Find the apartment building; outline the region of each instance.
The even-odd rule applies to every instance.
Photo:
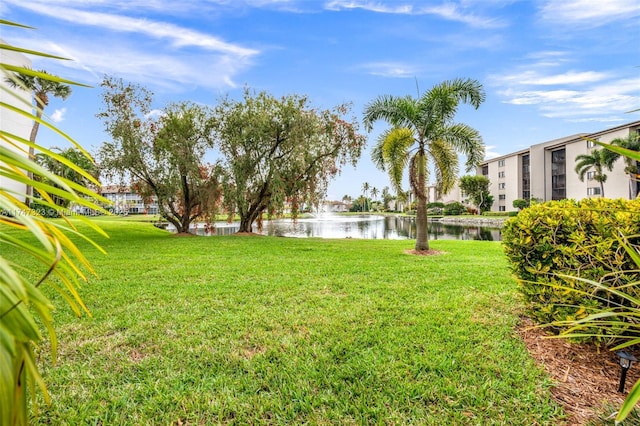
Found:
[[[576,157],[581,154],[589,154],[597,146],[591,140],[607,143],[617,138],[625,138],[634,133],[640,134],[640,120],[590,134],[577,134],[541,143],[519,151],[482,162],[477,169],[477,174],[485,176],[491,181],[490,191],[494,198],[493,211],[509,211],[516,210],[512,204],[514,200],[536,198],[544,201],[566,199],[579,199],[602,196],[600,185],[593,177],[593,171],[588,172],[583,183],[575,171]],[[604,183],[604,195],[608,198],[631,198],[637,187],[635,182],[630,185],[629,177],[624,171],[625,166],[623,157],[615,161],[613,171],[605,171],[608,180]]]
[[[109,200],[113,203],[112,208],[114,214],[158,214],[158,205],[156,197],[153,197],[145,203],[142,196],[132,191],[128,186],[108,185],[101,188],[101,195]]]
[[[0,108],[0,128],[4,131],[28,140],[29,138],[33,122],[30,118],[4,108]],[[11,87],[6,81],[4,73],[0,72],[0,83],[3,87],[0,90],[0,101],[14,107],[19,108],[31,113],[32,98],[32,94],[27,91]],[[8,50],[0,49],[0,63],[23,67],[31,67],[31,61],[26,56],[19,53]],[[26,185],[9,179],[0,175],[0,188],[10,192],[24,202],[25,197],[17,194],[25,194],[26,190]],[[16,152],[20,152],[18,148],[0,140],[3,145]],[[0,44],[5,42],[0,39]],[[25,145],[19,144],[26,149]],[[22,154],[27,155],[24,151]]]

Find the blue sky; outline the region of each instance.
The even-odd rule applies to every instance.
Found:
[[[36,27],[36,31],[3,28],[0,37],[12,44],[45,51],[74,59],[64,62],[33,58],[33,68],[42,69],[95,87],[91,89],[76,87],[68,100],[52,100],[47,112],[57,124],[93,153],[107,137],[95,115],[101,108],[99,82],[106,73],[146,86],[155,92],[158,109],[172,101],[188,100],[213,105],[222,95],[240,96],[244,85],[276,95],[307,94],[315,106],[329,108],[344,102],[352,103],[354,116],[360,121],[365,104],[380,95],[415,95],[444,80],[458,77],[479,79],[484,85],[488,98],[478,111],[462,105],[456,119],[480,130],[489,157],[504,154],[544,141],[577,133],[594,132],[639,119],[640,114],[625,112],[640,107],[640,0],[555,0],[545,1],[473,0],[430,1],[350,0],[4,0],[0,5],[1,18]],[[347,166],[330,187],[328,198],[339,199],[346,194],[358,196],[365,181],[379,189],[389,185],[387,175],[372,166],[369,149],[386,125],[380,122],[369,135],[368,146],[356,168]],[[38,142],[48,146],[63,145],[55,136],[43,131]]]

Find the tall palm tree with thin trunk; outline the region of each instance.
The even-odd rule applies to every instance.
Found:
[[[370,191],[371,195],[372,206],[373,206],[377,209],[375,210],[379,210],[377,206],[376,202],[377,194],[378,196],[379,192],[378,188],[374,187],[372,187]]]
[[[388,95],[378,97],[365,107],[364,118],[364,125],[370,132],[376,120],[384,120],[393,127],[382,133],[372,152],[372,159],[379,168],[389,173],[392,184],[398,193],[402,190],[401,186],[404,170],[408,167],[410,187],[417,198],[416,237],[415,251],[424,251],[429,249],[427,228],[427,189],[429,165],[433,165],[436,181],[441,191],[447,192],[454,186],[458,177],[458,153],[465,154],[467,170],[474,168],[484,157],[484,146],[479,132],[466,124],[453,122],[460,103],[467,103],[477,109],[486,97],[481,82],[473,79],[454,79],[437,84],[428,91],[416,98],[410,96],[400,97]]]
[[[69,85],[47,78],[48,73],[43,70],[37,71],[45,76],[37,76],[15,72],[6,78],[6,82],[14,88],[18,88],[32,92],[35,102],[35,114],[36,120],[34,120],[29,139],[32,144],[35,143],[40,124],[40,120],[43,116],[44,110],[49,104],[49,96],[51,95],[58,98],[65,99],[71,94],[71,89]],[[33,193],[33,187],[29,184],[26,189],[27,193],[27,204],[30,204]],[[29,146],[29,159],[35,160],[35,151],[33,146]],[[33,179],[33,175],[30,171],[28,176],[31,181]]]
[[[625,173],[627,173],[629,177],[629,198],[634,199],[637,197],[640,191],[640,162],[639,162],[633,158],[625,156],[624,158],[625,164]],[[616,145],[636,152],[640,152],[640,133],[633,133],[625,138],[617,138],[610,142],[612,145]]]
[[[367,198],[370,187],[370,185],[368,182],[364,182],[362,185],[363,196],[364,202],[363,206],[365,206],[367,205]],[[362,207],[364,212],[364,208],[366,207]],[[367,210],[368,212],[368,207]]]
[[[585,176],[589,171],[593,170],[593,180],[599,182],[601,191],[600,194],[603,199],[604,197],[604,183],[607,179],[607,176],[604,172],[604,170],[612,171],[614,163],[620,155],[605,149],[594,149],[588,154],[581,154],[576,157],[575,171],[581,181],[584,181]]]

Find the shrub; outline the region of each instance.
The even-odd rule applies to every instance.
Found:
[[[640,239],[640,200],[614,200],[597,198],[579,201],[565,200],[533,205],[506,222],[502,232],[505,251],[526,302],[529,314],[539,322],[545,324],[576,320],[595,312],[615,306],[627,306],[629,301],[610,292],[600,290],[589,283],[574,279],[565,279],[560,275],[565,274],[574,277],[596,281],[609,288],[618,289],[635,298],[640,297],[640,288],[634,285],[622,287],[639,279],[639,272],[630,255],[620,244],[620,235],[633,236],[628,238],[631,244],[637,244]],[[620,328],[606,331],[611,335],[623,332]],[[602,336],[598,336],[597,342],[612,343]],[[563,331],[562,327],[556,324],[555,331]]]
[[[462,203],[456,201],[452,201],[454,202],[447,203],[444,208],[444,214],[447,215],[460,215],[468,210],[467,209]]]

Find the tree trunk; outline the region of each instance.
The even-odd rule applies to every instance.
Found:
[[[27,183],[26,190],[26,195],[25,204],[30,207],[33,197],[33,186]],[[39,121],[34,121],[30,134],[30,142],[35,143],[37,135],[39,128]],[[33,162],[35,159],[35,150],[31,145],[28,152],[29,158]],[[36,110],[36,116],[39,120],[42,116],[42,109],[38,108]],[[27,171],[27,176],[30,181],[33,181],[33,172]]]
[[[600,181],[601,194],[601,198],[604,198],[604,182],[602,181]]]
[[[252,225],[255,220],[257,216],[251,215],[245,215],[247,216],[242,216],[240,222],[240,227],[238,231],[238,233],[251,233],[252,231]]]
[[[429,250],[428,233],[427,203],[426,184],[426,176],[425,163],[426,159],[423,157],[418,160],[417,181],[417,187],[413,189],[417,198],[416,225],[416,241],[415,250],[420,251]]]

